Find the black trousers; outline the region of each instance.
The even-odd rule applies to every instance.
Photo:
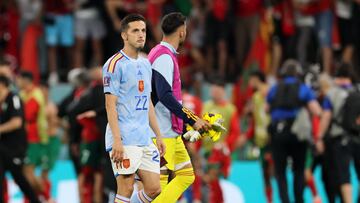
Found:
[[[304,203],[303,194],[305,183],[304,175],[305,165],[306,151],[308,147],[306,141],[299,141],[295,135],[290,131],[293,120],[286,120],[288,121],[274,122],[272,123],[269,129],[272,138],[271,141],[271,146],[274,163],[275,171],[275,175],[278,185],[280,197],[282,203],[290,203],[288,192],[288,186],[286,176],[286,171],[288,164],[288,158],[290,157],[292,160],[292,168],[294,179],[294,185],[295,203]]]
[[[13,178],[16,183],[20,188],[24,195],[28,198],[31,203],[40,203],[40,202],[35,192],[28,181],[24,175],[23,170],[23,157],[20,153],[16,153],[12,150],[6,150],[2,147],[0,145],[0,184],[0,194],[1,192],[0,199],[0,203],[4,203],[4,196],[2,193],[4,190],[4,184],[3,184],[5,176],[5,172],[8,171],[10,172]]]

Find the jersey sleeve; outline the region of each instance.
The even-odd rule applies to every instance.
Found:
[[[120,62],[118,61],[113,62],[114,59],[110,59],[103,67],[103,81],[104,93],[107,94],[111,94],[117,96],[119,96],[119,91],[121,80],[122,73],[121,66]]]
[[[166,80],[168,84],[172,87],[173,81],[173,77],[174,65],[171,56],[167,54],[163,54],[154,61],[152,65],[152,68],[163,76]]]
[[[15,95],[13,95],[11,99],[9,107],[10,111],[10,114],[12,118],[17,117],[22,117],[23,113],[21,100],[20,100],[19,96]]]
[[[276,92],[276,85],[275,85],[271,87],[266,97],[266,99],[267,103],[271,103],[272,102]]]
[[[333,107],[332,106],[330,99],[328,97],[324,97],[324,98],[321,105],[324,111],[331,111]]]
[[[311,101],[315,100],[315,94],[307,85],[303,84],[301,85],[300,94],[300,99],[306,103],[310,102]]]

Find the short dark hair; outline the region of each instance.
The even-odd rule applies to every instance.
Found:
[[[353,69],[351,64],[349,63],[340,63],[338,66],[337,71],[336,69],[335,77],[342,78],[352,78],[353,76]]]
[[[19,74],[20,77],[24,79],[26,79],[30,81],[33,81],[34,79],[34,77],[32,73],[28,71],[21,71]]]
[[[209,81],[211,85],[213,85],[217,86],[222,87],[224,88],[226,84],[226,82],[224,78],[222,77],[216,76],[218,75],[212,75],[211,77],[210,75]]]
[[[48,89],[50,88],[50,87],[49,83],[45,80],[41,80],[39,84],[39,86],[44,87]]]
[[[174,33],[180,26],[185,25],[186,19],[186,17],[182,14],[179,12],[172,12],[172,13],[165,15],[162,20],[161,24],[161,28],[165,36],[166,35],[170,35]]]
[[[265,83],[266,82],[266,78],[264,73],[263,72],[259,70],[254,70],[256,71],[252,71],[250,74],[250,77],[254,77],[258,78],[261,82]]]
[[[130,14],[128,15],[122,19],[121,24],[121,32],[125,32],[129,27],[129,23],[137,21],[142,21],[146,23],[146,21],[144,17],[142,15],[138,14]]]
[[[9,87],[10,83],[9,77],[8,79],[6,76],[0,75],[0,84],[2,84],[7,87]]]
[[[299,77],[303,75],[303,70],[301,65],[297,60],[293,59],[287,59],[283,64],[280,70],[280,76],[283,77]]]
[[[11,65],[9,61],[2,57],[0,57],[0,66],[10,66]]]

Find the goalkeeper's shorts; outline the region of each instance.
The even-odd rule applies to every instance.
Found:
[[[167,163],[160,169],[165,169],[165,167],[170,170],[174,171],[178,170],[182,168],[186,165],[191,163],[190,157],[186,149],[182,139],[182,136],[176,136],[178,137],[170,138],[163,138],[163,142],[165,143],[166,147],[166,151],[164,157]]]

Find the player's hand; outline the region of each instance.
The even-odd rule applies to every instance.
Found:
[[[197,131],[207,131],[211,129],[211,125],[206,121],[200,118],[199,118],[192,127]]]
[[[191,141],[189,142],[194,142],[198,140],[202,137],[200,133],[198,131],[194,130],[190,130],[186,132],[183,136],[185,139]]]
[[[96,112],[92,110],[91,111],[87,111],[78,115],[77,118],[78,119],[88,118],[92,118],[96,116]]]
[[[360,125],[360,118],[359,116],[356,120],[356,124],[359,125]],[[359,0],[359,1],[360,1],[360,0]]]
[[[323,140],[320,140],[316,142],[316,149],[319,154],[323,154],[325,150],[325,146]]]
[[[161,137],[156,137],[156,144],[159,151],[161,157],[164,156],[164,155],[166,151],[166,146]]]
[[[114,140],[112,148],[111,158],[114,162],[116,164],[116,168],[121,167],[122,160],[124,159],[124,148],[122,143],[120,137],[115,137]]]

